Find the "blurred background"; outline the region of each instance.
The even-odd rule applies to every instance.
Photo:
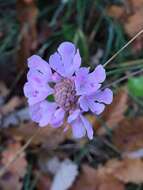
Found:
[[[143,35],[141,35],[114,59],[106,67],[107,75],[107,79],[103,86],[110,86],[114,93],[114,100],[112,104],[106,108],[103,114],[98,118],[89,113],[87,116],[93,124],[95,136],[92,142],[85,138],[77,141],[73,139],[70,131],[65,134],[61,129],[54,129],[46,127],[22,149],[23,145],[29,141],[37,129],[36,124],[31,121],[28,112],[27,102],[23,94],[23,86],[26,80],[27,66],[27,58],[34,54],[39,55],[47,61],[50,54],[54,52],[59,44],[64,41],[70,41],[76,44],[80,51],[82,58],[82,65],[93,69],[99,64],[103,64],[141,30],[143,29],[143,0],[39,0],[0,0],[0,190],[36,190],[68,190],[143,190],[143,130],[143,41]],[[18,150],[22,150],[20,156],[16,156]],[[7,166],[11,159],[16,160]]]

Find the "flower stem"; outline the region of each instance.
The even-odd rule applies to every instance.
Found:
[[[137,71],[130,73],[130,74],[120,78],[114,81],[103,87],[104,89],[108,87],[112,86],[121,82],[131,77],[132,76],[136,76],[134,75],[141,74],[143,71],[143,69]]]
[[[132,38],[120,49],[110,58],[105,62],[103,66],[106,67],[104,66],[108,66],[106,65],[110,62],[117,56],[128,46],[139,36],[143,33],[143,29],[141,30]]]
[[[111,67],[110,68],[124,67],[130,66],[143,64],[143,59],[139,59],[135,60],[131,60],[127,61],[114,65]]]
[[[143,67],[143,65],[141,64],[137,65],[133,65],[119,68],[107,71],[107,74],[108,76],[113,74],[120,73],[131,70],[136,69],[142,69]]]

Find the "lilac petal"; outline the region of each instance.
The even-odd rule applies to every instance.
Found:
[[[69,115],[68,119],[68,123],[70,123],[76,119],[79,115],[81,111],[78,109],[76,110],[72,113]]]
[[[77,51],[73,59],[73,68],[74,72],[78,71],[80,67],[81,63],[81,59],[79,51],[79,49],[77,49]]]
[[[83,93],[84,93],[84,90],[86,93],[86,85],[88,81],[88,77],[89,69],[84,67],[80,68],[76,73],[75,82],[75,84],[77,95],[79,95]]]
[[[62,42],[58,48],[58,51],[61,56],[61,58],[65,68],[68,68],[71,64],[73,60],[73,58],[76,52],[76,49],[74,44],[70,42],[63,42],[63,44]]]
[[[26,82],[24,86],[24,95],[28,98],[32,96],[33,94],[34,89],[33,89],[31,84],[28,82]]]
[[[57,105],[54,103],[50,103],[46,101],[41,101],[43,102],[40,102],[29,107],[30,117],[31,115],[32,120],[38,123],[39,123],[40,127],[42,127],[48,125],[53,113],[56,109]]]
[[[101,102],[107,104],[111,104],[111,103],[113,99],[113,92],[108,88],[104,89],[106,90],[100,91],[97,92],[97,94],[96,92],[94,96],[96,101]]]
[[[52,76],[52,81],[56,83],[56,82],[60,82],[62,78],[59,74],[55,72]]]
[[[93,138],[93,131],[92,127],[90,123],[86,118],[81,115],[81,111],[78,109],[74,111],[68,118],[68,123],[71,124],[73,133],[73,136],[76,138],[80,138],[84,136],[85,136],[87,130],[87,134],[90,140],[91,139]]]
[[[71,77],[74,73],[75,72],[79,69],[81,62],[81,58],[79,52],[79,50],[76,51],[75,45],[73,43],[69,42],[63,42],[58,48],[58,52],[57,52],[50,56],[49,63],[53,70],[54,70],[59,74],[64,77]]]
[[[70,65],[65,66],[66,75],[67,77],[71,77],[76,71],[78,71],[81,64],[81,58],[79,52],[79,51],[78,49],[75,55],[74,55]]]
[[[80,118],[80,113],[81,113],[79,109],[75,110],[73,113],[72,112],[68,118],[68,123],[71,124],[72,128],[73,136],[75,138],[80,138],[84,136],[85,136],[86,132],[86,131]]]
[[[64,66],[61,59],[60,55],[57,53],[55,53],[51,55],[49,59],[49,63],[52,69],[56,71],[56,72],[62,76],[64,76],[65,72],[64,70]]]
[[[94,80],[90,80],[89,75],[90,77],[89,70],[89,69],[84,67],[82,69],[81,67],[77,73],[76,72],[75,83],[76,91],[77,95],[87,95],[92,93],[96,91],[100,88],[101,84],[98,83]]]
[[[79,101],[78,101],[82,110],[86,112],[90,110],[89,109],[87,101],[85,97],[83,96],[82,95],[79,99]]]
[[[38,104],[35,104],[29,107],[29,113],[32,120],[38,123],[40,120],[42,116],[40,112],[39,113],[40,107],[40,103],[36,103]]]
[[[80,116],[85,128],[86,129],[88,138],[91,140],[93,139],[93,129],[91,124],[85,117],[81,115],[82,116]]]
[[[86,130],[80,118],[77,119],[71,123],[72,127],[73,137],[76,138],[80,138],[84,136],[85,136],[86,132]]]
[[[43,101],[40,106],[41,112],[42,112],[42,116],[39,123],[40,127],[41,127],[45,126],[49,124],[53,114],[55,112],[57,105],[55,103],[51,103],[46,101]]]
[[[87,79],[89,72],[89,68],[83,67],[81,67],[76,73],[77,78],[81,80],[83,79]]]
[[[48,77],[50,81],[52,73],[52,72],[50,67],[48,63],[39,56],[38,55],[34,55],[29,58],[28,59],[28,67],[31,69],[37,70],[41,72],[42,73],[47,75],[47,79]]]
[[[27,77],[28,81],[34,81],[38,83],[40,84],[38,85],[46,84],[44,83],[48,82],[49,78],[45,75],[44,75],[36,70],[32,70],[30,69],[27,74]]]
[[[76,49],[74,44],[70,42],[64,42],[60,44],[58,48],[58,51],[62,57],[67,57],[75,54]]]
[[[30,82],[25,83],[24,88],[24,92],[25,96],[29,99],[28,100],[29,105],[32,105],[37,103],[43,100],[49,95],[53,93],[53,89],[47,85],[42,86],[33,81],[28,81]]]
[[[61,108],[60,108],[56,110],[52,116],[50,123],[54,128],[60,127],[63,123],[64,121],[65,111]]]
[[[105,70],[102,65],[98,65],[92,73],[90,73],[90,80],[93,81],[98,82],[96,83],[101,83],[105,80],[106,76],[106,74]]]
[[[95,103],[95,102],[92,104],[90,104],[90,108],[92,112],[98,115],[100,114],[104,111],[105,107],[105,105],[100,103]]]
[[[101,103],[96,103],[93,97],[91,96],[81,96],[79,100],[80,106],[82,110],[83,108],[83,111],[88,111],[89,109],[94,113],[98,115],[103,112],[104,108],[105,110],[105,105]]]

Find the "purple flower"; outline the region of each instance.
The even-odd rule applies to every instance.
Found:
[[[113,98],[113,94],[111,90],[107,88],[103,90],[100,90],[103,81],[105,80],[106,76],[105,70],[102,65],[98,65],[93,72],[89,72],[89,68],[81,67],[81,58],[78,50],[73,43],[69,42],[63,42],[58,48],[56,52],[49,57],[49,63],[43,60],[43,59],[36,55],[31,56],[28,60],[29,71],[27,75],[27,81],[24,86],[24,93],[28,100],[30,113],[32,120],[38,123],[41,128],[49,124],[55,128],[60,127],[65,121],[71,125],[74,137],[79,138],[83,137],[87,133],[88,138],[91,139],[93,138],[93,130],[91,125],[89,121],[83,115],[84,111],[85,112],[91,111],[92,113],[97,115],[103,112],[106,104],[110,104]],[[51,95],[55,100],[52,102],[47,98]]]

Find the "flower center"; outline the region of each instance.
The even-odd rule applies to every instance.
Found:
[[[69,79],[63,79],[63,80],[56,84],[54,88],[55,91],[54,96],[55,100],[59,106],[63,108],[65,111],[69,111],[72,107],[74,107],[75,104],[77,99],[76,95],[75,86],[73,81]]]

